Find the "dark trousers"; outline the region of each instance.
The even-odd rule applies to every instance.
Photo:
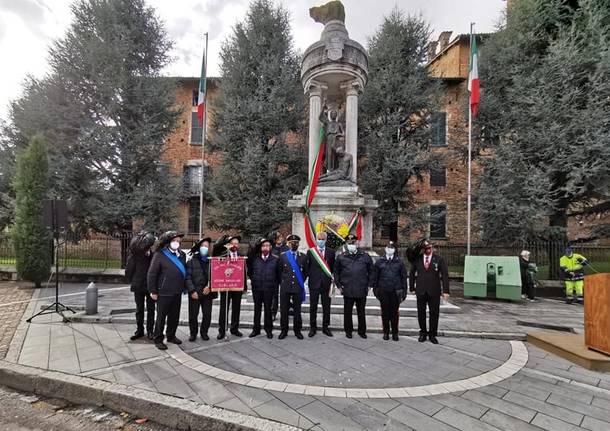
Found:
[[[382,290],[379,298],[382,315],[382,325],[384,334],[389,334],[391,329],[392,334],[398,334],[399,306],[400,302],[396,291],[386,291]]]
[[[205,295],[199,294],[198,300],[192,299],[189,294],[189,320],[190,336],[196,336],[199,329],[201,335],[207,335],[211,323],[213,299],[211,294]],[[200,329],[198,326],[198,318],[200,308],[202,313],[202,319]]]
[[[439,317],[440,303],[440,295],[434,295],[432,296],[427,293],[421,295],[417,294],[417,301],[418,321],[420,329],[420,334],[426,334],[432,337],[436,337],[437,333]],[[429,331],[426,327],[426,304],[429,309]]]
[[[231,310],[230,331],[237,331],[239,328],[240,311],[242,295],[243,292],[223,292],[219,293],[220,297],[219,324],[219,333],[224,334],[225,332],[225,324],[227,317],[227,301],[228,299]]]
[[[155,302],[147,292],[134,292],[134,297],[136,305],[136,312],[135,312],[137,328],[137,333],[144,333],[144,314],[146,309],[146,333],[153,333],[155,321]]]
[[[289,309],[292,307],[294,311],[293,322],[293,328],[295,332],[300,332],[302,328],[301,305],[301,293],[280,293],[280,326],[282,332],[287,332],[289,327]]]
[[[365,311],[366,301],[366,297],[360,298],[354,298],[344,297],[344,329],[346,333],[353,333],[353,322],[352,315],[354,303],[356,306],[358,321],[358,334],[362,335],[366,333],[366,320]]]
[[[167,321],[166,336],[168,340],[174,339],[179,322],[181,304],[181,294],[176,295],[166,296],[159,296],[157,302],[157,316],[154,329],[154,339],[155,343],[159,343],[163,342],[164,336],[164,329]]]
[[[272,297],[271,313],[274,315],[276,315],[279,309],[279,291],[277,290],[273,292]]]
[[[317,329],[317,308],[319,300],[321,299],[323,317],[322,321],[323,329],[328,329],[330,324],[330,312],[331,300],[328,289],[310,290],[310,329]]]
[[[264,307],[264,330],[268,333],[272,332],[273,326],[273,321],[271,308],[272,306],[273,298],[276,292],[275,290],[257,290],[253,289],[252,291],[254,306],[254,315],[253,330],[259,332],[261,329],[261,314]]]

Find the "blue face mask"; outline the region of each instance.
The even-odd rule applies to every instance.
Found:
[[[317,239],[317,244],[319,248],[324,248],[325,246],[326,240],[322,239]]]
[[[199,248],[199,251],[202,256],[207,256],[208,254],[208,247],[203,246]]]

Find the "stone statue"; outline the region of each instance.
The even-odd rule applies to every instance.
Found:
[[[331,171],[337,167],[337,163],[335,154],[340,145],[340,137],[344,137],[344,128],[337,120],[338,112],[335,110],[331,110],[329,114],[326,105],[323,109],[319,119],[325,125],[326,133],[326,143],[325,162],[326,172]]]
[[[353,181],[351,180],[353,165],[352,155],[346,152],[342,146],[336,149],[336,153],[338,164],[337,168],[324,174],[319,177],[319,184],[338,186],[350,186],[354,185]]]
[[[316,7],[309,8],[310,16],[316,22],[321,23],[325,25],[330,21],[335,20],[341,21],[343,24],[345,21],[345,12],[343,4],[339,0],[331,1],[323,5]]]

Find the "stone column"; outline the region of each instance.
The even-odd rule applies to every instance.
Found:
[[[323,90],[327,87],[322,84],[315,82],[311,82],[306,92],[309,97],[309,124],[308,167],[308,176],[310,175],[312,167],[315,161],[315,152],[320,130],[320,123],[319,118],[322,108],[322,96]]]
[[[345,140],[346,152],[352,155],[353,160],[352,181],[357,184],[357,150],[358,128],[358,97],[361,91],[361,87],[355,80],[342,85],[341,88],[346,90],[346,121]]]

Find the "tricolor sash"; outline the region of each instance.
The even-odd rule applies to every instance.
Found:
[[[167,258],[178,268],[181,273],[183,278],[187,277],[186,276],[186,270],[184,265],[176,255],[170,252],[166,249],[161,250]]]
[[[284,252],[285,253],[295,275],[300,286],[301,290],[301,300],[303,303],[306,299],[306,293],[305,289],[303,276],[301,271],[291,251]]]

